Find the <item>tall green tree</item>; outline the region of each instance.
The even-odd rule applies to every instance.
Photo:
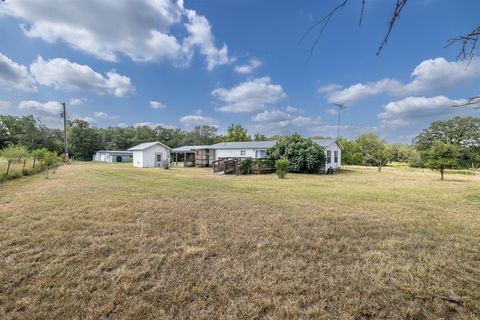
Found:
[[[459,165],[463,167],[469,167],[473,165],[477,166],[480,164],[480,160],[477,155],[480,154],[480,118],[468,117],[456,117],[449,120],[432,122],[430,126],[422,131],[414,140],[413,143],[416,149],[420,151],[425,151],[430,150],[435,143],[439,142],[456,145],[459,149]]]
[[[80,119],[76,119],[68,122],[69,128],[69,141],[71,154],[78,160],[91,160],[96,151],[105,149],[99,130],[95,128],[91,128],[88,122]]]
[[[248,131],[239,124],[232,124],[228,127],[227,131],[227,135],[225,141],[229,142],[244,141],[251,141],[251,137],[248,135]]]
[[[445,169],[452,168],[458,166],[459,147],[455,145],[450,143],[437,142],[426,152],[427,164],[428,167],[434,170],[438,170],[441,175],[441,180],[444,180],[444,173]]]

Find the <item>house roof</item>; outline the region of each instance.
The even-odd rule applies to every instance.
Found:
[[[169,150],[171,150],[171,148],[160,142],[148,142],[146,143],[142,143],[133,147],[128,149],[128,151],[143,151],[156,145],[159,145],[164,147]]]
[[[311,141],[313,141],[319,145],[323,147],[326,147],[330,145],[330,144],[337,143],[341,148],[341,146],[338,141],[339,140],[333,139],[314,139]]]
[[[172,149],[172,152],[175,153],[182,153],[186,152],[187,153],[192,152],[196,150],[209,149],[212,147],[208,145],[198,145],[196,146],[183,146],[176,148]]]
[[[248,141],[244,142],[227,142],[219,143],[212,145],[211,146],[212,149],[267,149],[273,147],[276,143],[278,141]]]
[[[246,142],[230,142],[218,143],[210,146],[211,149],[267,149],[273,147],[278,141],[248,141]],[[333,143],[337,143],[341,147],[338,143],[336,139],[315,139],[314,142],[323,147],[326,147]]]
[[[131,151],[127,151],[113,150],[100,150],[95,153],[103,153],[116,154],[120,154],[131,155],[132,153]]]

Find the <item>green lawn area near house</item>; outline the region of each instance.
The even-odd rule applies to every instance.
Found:
[[[62,166],[48,179],[40,174],[0,183],[0,318],[11,319],[478,319],[480,315],[480,175],[446,175],[442,182],[439,174],[428,170],[413,171],[391,168],[379,172],[374,168],[352,167],[331,175],[290,174],[282,180],[273,175],[227,176],[214,174],[207,168],[138,169],[129,164],[115,164],[79,162]]]

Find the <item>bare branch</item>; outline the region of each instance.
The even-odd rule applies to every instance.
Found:
[[[378,56],[383,48],[386,44],[387,43],[392,30],[407,2],[409,0],[396,0],[396,4],[390,21],[389,23],[388,30],[382,42],[377,51],[376,55]]]
[[[328,24],[331,18],[337,11],[341,9],[347,4],[348,0],[344,0],[339,4],[326,15],[318,22],[311,26],[307,31],[301,38],[299,42],[300,44],[314,29],[318,28],[320,29],[318,34],[309,50],[307,51],[309,54],[306,63],[309,61],[318,42],[319,41],[324,30]]]
[[[461,44],[460,50],[456,60],[461,59],[463,60],[468,58],[469,62],[468,63],[469,65],[475,55],[475,51],[480,37],[480,24],[473,31],[468,34],[458,36],[454,38],[448,40],[446,47],[448,47],[456,43],[460,42]]]
[[[361,9],[359,21],[359,26],[361,26],[363,19],[365,8],[366,0],[362,0],[361,7]]]
[[[466,103],[455,105],[452,107],[461,107],[470,106],[475,106],[474,108],[475,109],[480,109],[480,96],[476,96],[469,98]],[[479,105],[477,106],[474,105]]]

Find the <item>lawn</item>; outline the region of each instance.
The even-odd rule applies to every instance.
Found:
[[[439,174],[428,172],[410,172],[392,169],[380,173],[375,170],[356,168],[332,175],[289,175],[282,181],[274,175],[256,176],[219,176],[206,169],[187,168],[161,169],[135,169],[129,164],[77,163],[61,167],[47,180],[40,174],[0,184],[0,318],[17,319],[478,319],[480,315],[480,176],[446,175],[446,181],[440,181]]]

